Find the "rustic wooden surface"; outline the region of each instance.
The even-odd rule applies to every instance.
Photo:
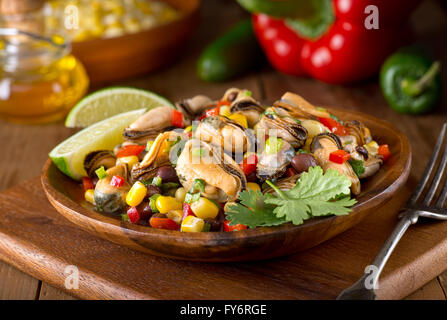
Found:
[[[244,87],[253,91],[253,94],[268,100],[277,98],[286,90],[296,91],[314,103],[364,111],[393,122],[410,138],[413,150],[417,150],[413,159],[413,169],[408,184],[408,188],[413,187],[422,172],[442,123],[447,121],[447,114],[445,109],[446,95],[445,84],[443,99],[437,111],[431,114],[417,117],[398,115],[388,108],[380,93],[375,80],[352,87],[331,86],[309,79],[297,79],[280,74],[267,67],[230,82],[221,84],[204,84],[195,77],[195,61],[204,45],[230,24],[247,15],[230,0],[224,1],[217,1],[206,0],[203,5],[201,26],[185,49],[184,57],[170,67],[145,77],[119,83],[126,85],[132,85],[153,90],[174,100],[200,93],[218,97],[229,86]],[[3,151],[0,160],[0,191],[38,175],[49,151],[56,144],[72,134],[72,130],[64,128],[62,123],[40,126],[21,126],[0,122],[0,139]],[[31,277],[0,261],[0,299],[43,299],[47,297],[54,299],[63,299],[69,296],[45,283]],[[413,23],[422,42],[429,44],[443,63],[447,64],[447,48],[444,42],[447,25],[446,14],[436,2],[428,0],[412,16]],[[447,288],[447,272],[412,294],[409,298],[418,299],[445,299]],[[444,71],[443,81],[447,83],[447,73]],[[354,275],[358,270],[351,270]]]

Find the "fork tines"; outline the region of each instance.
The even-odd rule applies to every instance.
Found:
[[[447,160],[447,143],[446,141],[447,123],[444,123],[429,162],[426,167],[422,176],[412,195],[407,203],[407,207],[421,206],[425,207],[429,207],[438,189],[438,187],[446,170]],[[435,203],[434,207],[439,209],[443,207],[447,197],[447,179],[438,198]],[[442,148],[444,148],[442,155],[428,190],[422,200],[420,198],[429,181],[435,169]],[[418,203],[420,199],[423,202]]]

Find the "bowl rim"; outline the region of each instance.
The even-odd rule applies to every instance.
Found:
[[[82,41],[76,42],[71,42],[71,46],[73,50],[79,49],[85,47],[90,47],[99,44],[107,44],[122,43],[122,41],[126,41],[135,38],[146,37],[149,35],[156,33],[162,33],[165,29],[177,24],[181,25],[181,24],[197,15],[200,10],[201,4],[201,0],[193,0],[193,4],[189,10],[182,10],[181,14],[178,18],[166,23],[163,23],[147,29],[144,29],[134,33],[127,33],[119,36],[107,38],[94,38]]]
[[[357,111],[345,111],[334,108],[326,108],[335,114],[343,112],[354,116],[357,115],[393,129],[398,137],[402,154],[392,166],[399,165],[400,170],[390,170],[391,179],[393,182],[378,189],[369,190],[356,198],[358,202],[352,207],[352,211],[348,215],[340,216],[330,216],[310,219],[299,225],[293,225],[289,223],[283,225],[270,227],[261,227],[233,232],[203,232],[186,234],[179,231],[158,229],[124,222],[116,218],[110,217],[96,211],[87,209],[55,188],[49,180],[48,173],[53,163],[51,159],[47,159],[42,171],[41,180],[43,188],[51,204],[63,215],[71,220],[67,215],[72,215],[79,220],[87,219],[91,224],[102,228],[105,227],[110,233],[129,233],[137,237],[155,237],[161,240],[177,240],[194,245],[205,243],[209,246],[220,245],[224,242],[233,242],[239,238],[248,239],[256,239],[268,236],[276,236],[300,229],[305,229],[318,224],[325,224],[329,222],[329,227],[333,224],[359,214],[366,208],[380,205],[390,199],[394,192],[398,190],[408,178],[411,166],[411,147],[407,137],[398,129],[393,127],[391,123]],[[101,215],[101,221],[94,217]],[[66,210],[63,214],[59,209]],[[367,199],[362,201],[362,197]]]

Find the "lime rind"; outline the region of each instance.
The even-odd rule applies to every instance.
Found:
[[[119,114],[104,120],[84,129],[62,142],[49,153],[49,156],[57,167],[65,174],[76,180],[80,180],[82,176],[87,176],[83,166],[84,158],[89,152],[97,150],[113,150],[114,147],[124,141],[122,133],[124,129],[144,113],[147,109],[139,109]]]
[[[147,90],[129,87],[108,87],[95,92],[85,97],[80,101],[76,105],[67,116],[65,123],[66,127],[85,127],[102,120],[124,112],[143,108],[150,109],[155,107],[164,105],[175,106],[167,99],[153,92]]]

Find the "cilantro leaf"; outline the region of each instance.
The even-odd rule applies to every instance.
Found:
[[[307,219],[318,216],[324,216],[332,214],[337,215],[343,215],[348,214],[351,210],[349,207],[355,204],[357,200],[349,198],[351,181],[336,171],[329,169],[324,175],[321,167],[311,167],[307,173],[303,173],[295,186],[291,189],[287,191],[280,190],[269,181],[266,182],[277,192],[278,197],[269,197],[264,201],[268,204],[272,204],[277,206],[273,211],[278,218],[283,218],[287,221],[291,221],[295,225],[301,224]]]
[[[274,206],[266,203],[266,199],[274,196],[268,194],[264,195],[259,191],[247,190],[249,191],[242,191],[239,196],[240,201],[241,202],[230,206],[229,210],[227,213],[227,219],[231,221],[230,225],[242,224],[246,225],[250,228],[255,228],[261,226],[274,226],[282,224],[286,221],[282,218],[276,216],[273,212]]]
[[[348,160],[357,176],[359,176],[365,172],[365,169],[364,164],[362,160],[359,160],[351,158],[351,159]]]

